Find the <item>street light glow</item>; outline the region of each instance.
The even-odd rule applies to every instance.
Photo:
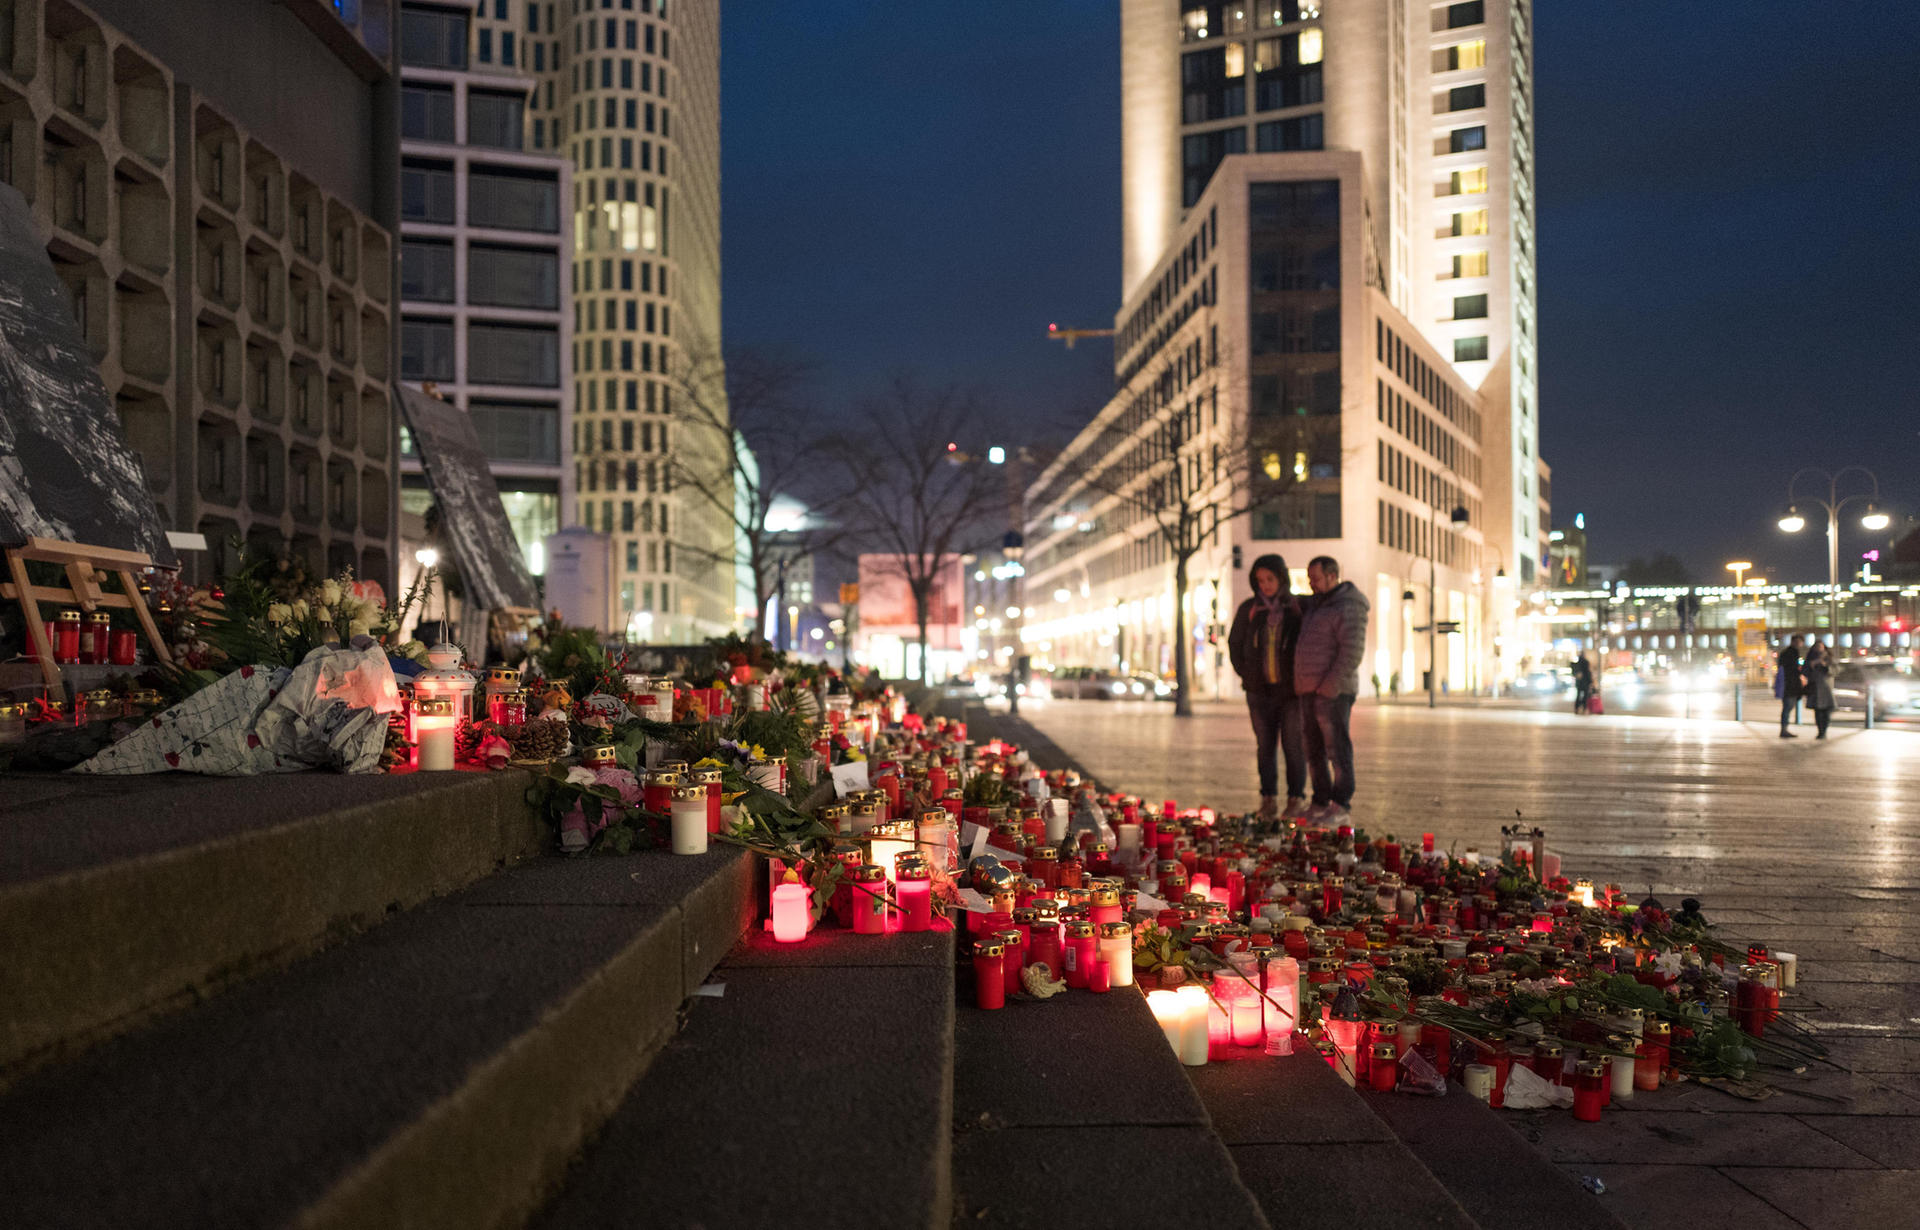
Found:
[[[1886,529],[1890,523],[1890,516],[1875,505],[1870,503],[1867,512],[1861,519],[1862,528],[1872,531],[1878,531]]]
[[[1802,530],[1806,523],[1805,518],[1792,509],[1778,520],[1778,525],[1781,530],[1788,533],[1796,533]]]
[[[1005,449],[1000,446],[991,446],[988,450],[987,458],[990,465],[999,465],[1005,463]]]
[[[430,569],[436,567],[438,560],[438,552],[432,547],[423,547],[416,551],[415,556],[416,560],[422,567]]]
[[[1054,594],[1055,602],[1064,603],[1069,601],[1071,597],[1071,591],[1063,587],[1055,589]]]

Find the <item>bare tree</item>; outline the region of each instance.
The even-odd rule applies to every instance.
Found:
[[[961,451],[958,444],[982,431],[982,417],[976,399],[952,389],[924,391],[908,378],[896,378],[884,393],[861,408],[859,429],[832,442],[847,480],[847,513],[888,560],[886,565],[904,582],[914,602],[919,658],[917,678],[927,679],[928,639],[932,597],[943,566],[974,541],[988,513],[1005,498],[1004,479],[981,460]]]
[[[678,550],[714,567],[742,567],[751,575],[755,600],[752,636],[761,636],[760,614],[778,590],[782,569],[800,557],[829,548],[842,532],[833,522],[837,509],[807,482],[826,465],[826,443],[797,428],[811,417],[803,396],[814,365],[794,356],[751,348],[737,348],[723,358],[710,350],[689,352],[671,384],[680,439],[669,460],[669,484],[706,515],[705,524],[727,527],[726,542],[701,542],[685,536],[674,539]],[[787,515],[794,509],[806,510],[800,519],[790,522]]]
[[[1230,400],[1223,406],[1217,385],[1180,400],[1156,384],[1119,412],[1076,452],[1101,461],[1086,475],[1087,487],[1099,495],[1113,497],[1115,510],[1129,521],[1144,522],[1163,545],[1174,571],[1176,715],[1191,716],[1191,667],[1187,607],[1191,562],[1233,520],[1258,512],[1277,511],[1281,516],[1309,520],[1311,495],[1295,485],[1317,466],[1338,461],[1337,415],[1327,419],[1337,430],[1325,432],[1316,419],[1275,415],[1248,415]]]

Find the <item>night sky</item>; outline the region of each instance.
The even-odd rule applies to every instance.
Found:
[[[1536,44],[1542,453],[1553,468],[1555,524],[1584,511],[1597,563],[1673,551],[1706,583],[1722,583],[1727,559],[1749,558],[1787,580],[1825,580],[1819,523],[1792,541],[1772,527],[1797,467],[1870,465],[1896,518],[1920,513],[1920,146],[1912,121],[1920,61],[1920,4],[1880,3],[1664,5],[1657,20],[1621,21],[1617,5],[1540,3]],[[1112,352],[1103,338],[1068,351],[1043,336],[1048,321],[1108,328],[1120,293],[1118,5],[1112,0],[949,6],[820,0],[808,5],[735,4],[723,9],[723,229],[727,344],[780,349],[818,363],[811,393],[823,420],[898,373],[974,389],[995,415],[994,437],[1010,443],[1071,433],[1109,394]],[[1858,528],[1842,537],[1842,568],[1873,542]]]

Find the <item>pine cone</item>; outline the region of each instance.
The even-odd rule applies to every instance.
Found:
[[[480,743],[490,731],[490,724],[484,721],[477,723],[463,719],[456,730],[456,760],[471,760],[476,758]]]
[[[496,732],[511,745],[514,760],[551,760],[563,754],[568,746],[569,732],[567,723],[539,720],[516,726],[501,727]]]

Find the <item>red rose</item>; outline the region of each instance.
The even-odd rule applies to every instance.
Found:
[[[244,679],[252,677],[255,672],[254,666],[243,666],[240,670],[240,676]]]
[[[256,748],[261,746],[261,740],[257,734],[249,733],[247,736],[247,746],[250,748]]]
[[[168,764],[173,767],[178,767],[180,760],[178,753],[172,752],[167,752],[164,757]]]

